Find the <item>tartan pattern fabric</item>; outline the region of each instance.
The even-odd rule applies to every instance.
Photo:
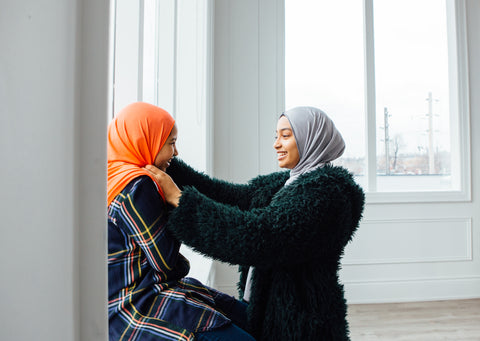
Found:
[[[215,299],[224,294],[203,285],[193,278],[185,278],[189,270],[189,261],[179,253],[180,244],[165,228],[167,213],[166,207],[157,190],[156,185],[150,178],[143,176],[130,182],[108,207],[108,266],[109,300],[108,307],[110,340],[172,340],[184,341],[194,339],[193,333],[211,330],[230,323],[229,319],[215,309]]]

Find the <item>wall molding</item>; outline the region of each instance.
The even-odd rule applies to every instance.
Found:
[[[422,301],[444,300],[453,299],[467,299],[480,297],[480,275],[474,276],[457,276],[447,277],[402,279],[390,280],[364,280],[346,281],[343,283],[348,304],[380,303],[397,302]]]
[[[363,265],[386,264],[402,264],[469,261],[473,261],[473,238],[472,217],[452,217],[448,218],[395,219],[363,220],[358,233],[351,245],[347,245],[346,253],[342,261],[344,267]],[[379,247],[374,257],[368,254],[361,255],[361,250],[371,252],[372,248],[366,248],[363,244],[372,242],[371,235],[388,241],[387,236],[391,233],[395,238],[395,232],[399,232],[395,241],[397,245],[405,244],[403,250],[395,250],[392,244],[388,249]],[[428,234],[433,231],[437,234],[436,242],[429,244],[424,241],[425,249],[431,248],[427,251],[420,250],[420,245],[412,243],[410,249],[407,244],[418,240],[429,241]],[[378,233],[361,232],[368,226]],[[404,230],[410,229],[417,234],[414,238]],[[389,233],[378,227],[380,225],[385,226],[385,229],[390,229]],[[449,243],[448,248],[442,248]],[[395,251],[399,254],[394,255]]]

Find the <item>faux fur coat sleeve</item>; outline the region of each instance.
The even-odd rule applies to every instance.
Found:
[[[167,172],[172,178],[179,188],[183,190],[187,186],[192,186],[206,196],[220,203],[228,204],[237,206],[241,208],[246,208],[249,204],[255,188],[249,184],[236,184],[220,180],[214,179],[205,174],[194,169],[178,158],[173,158],[171,165],[167,168]]]
[[[302,176],[289,186],[281,187],[272,198],[267,188],[275,188],[279,185],[269,186],[268,177],[263,178],[262,183],[267,190],[263,192],[260,187],[252,198],[252,202],[269,202],[265,206],[247,209],[219,202],[192,187],[185,187],[178,207],[172,210],[167,226],[179,239],[196,250],[216,259],[233,264],[248,265],[259,267],[268,267],[280,265],[292,265],[317,257],[328,256],[329,253],[338,253],[352,236],[360,218],[363,207],[363,192],[354,182],[352,177],[344,168],[327,166]]]

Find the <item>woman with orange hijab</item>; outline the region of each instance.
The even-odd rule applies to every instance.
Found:
[[[108,250],[109,330],[110,340],[229,340],[255,340],[240,327],[246,320],[245,306],[234,298],[207,287],[192,278],[185,278],[189,270],[189,262],[179,252],[180,244],[165,228],[168,213],[164,195],[153,176],[142,167],[151,163],[164,172],[178,153],[176,148],[177,130],[173,117],[163,109],[150,104],[139,102],[125,107],[108,126]]]

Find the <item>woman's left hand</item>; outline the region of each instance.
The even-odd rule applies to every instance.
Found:
[[[173,206],[177,207],[182,193],[178,187],[169,175],[164,172],[156,167],[152,165],[146,165],[145,168],[155,179],[160,186],[165,196],[166,201]]]

